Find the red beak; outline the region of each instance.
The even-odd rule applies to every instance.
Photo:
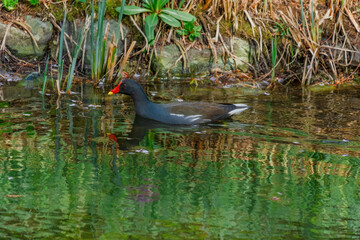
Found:
[[[121,83],[122,85],[122,81],[121,80],[118,86],[117,86],[108,93],[108,95],[112,95],[118,93],[120,89],[119,90]]]

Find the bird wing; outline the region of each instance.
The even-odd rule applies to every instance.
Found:
[[[236,108],[234,105],[230,104],[229,105],[225,104],[219,104],[203,102],[181,102],[177,103],[171,103],[164,106],[171,115],[183,116],[190,119],[197,119],[202,120],[199,122],[206,122],[223,119],[230,116],[228,112]]]

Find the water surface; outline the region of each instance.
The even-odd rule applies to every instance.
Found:
[[[355,88],[323,93],[316,93],[303,90],[268,92],[239,88],[191,87],[187,84],[165,82],[145,85],[146,90],[154,101],[167,102],[178,99],[190,101],[207,100],[205,101],[248,104],[251,108],[227,121],[200,126],[186,127],[172,127],[136,118],[131,100],[126,96],[117,95],[107,96],[108,89],[95,89],[91,86],[81,85],[74,94],[65,96],[48,95],[42,98],[38,88],[6,86],[0,89],[0,238],[9,239],[241,239],[299,239],[360,238],[360,175],[360,90]]]

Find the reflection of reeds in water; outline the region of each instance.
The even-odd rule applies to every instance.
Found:
[[[236,120],[223,126],[213,127],[207,126],[181,131],[157,128],[148,130],[145,137],[136,145],[132,145],[130,150],[142,148],[146,149],[150,154],[142,156],[149,165],[153,160],[159,165],[165,164],[161,159],[183,166],[187,166],[196,169],[206,169],[213,163],[220,169],[227,167],[233,167],[237,169],[247,168],[249,173],[261,176],[284,173],[300,176],[325,175],[357,176],[358,166],[354,160],[360,157],[359,144],[356,140],[347,142],[340,139],[353,139],[359,129],[356,120],[358,120],[357,110],[342,107],[358,104],[357,99],[345,94],[336,98],[332,95],[326,98],[313,96],[304,99],[305,103],[282,111],[282,106],[267,108],[268,112],[281,112],[273,115],[261,111],[260,106],[253,106],[257,111],[248,115],[252,124],[245,127],[237,126]],[[126,141],[132,129],[133,116],[133,109],[125,110],[121,105],[121,99],[111,100],[107,97],[104,103],[102,98],[96,96],[95,90],[90,87],[84,93],[75,97],[76,101],[65,99],[61,100],[56,110],[55,100],[50,97],[41,121],[36,118],[42,114],[40,107],[35,107],[31,118],[25,118],[21,112],[12,113],[14,108],[30,105],[29,100],[13,101],[10,108],[4,108],[3,113],[12,117],[11,124],[4,118],[1,136],[5,139],[3,147],[8,148],[17,144],[36,145],[33,141],[41,140],[43,145],[48,145],[52,147],[56,143],[57,152],[72,155],[77,160],[79,156],[78,149],[90,147],[95,159],[100,156],[108,156],[112,152],[120,158],[125,157],[129,151],[114,150],[114,143],[108,139],[108,133],[114,133],[118,135],[119,144]],[[13,92],[19,91],[14,88],[6,88],[7,96],[14,96]],[[263,122],[255,122],[259,119],[263,119],[265,114],[270,126]],[[98,109],[89,107],[89,102],[101,105]],[[283,127],[271,126],[274,122]],[[53,129],[54,135],[49,134],[49,129]],[[338,126],[343,126],[340,135]],[[25,128],[30,124],[29,133]],[[299,118],[294,123],[291,119]],[[265,126],[257,128],[253,125]],[[306,106],[302,111],[300,106]],[[28,137],[35,136],[34,140]]]

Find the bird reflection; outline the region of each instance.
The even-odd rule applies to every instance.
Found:
[[[139,146],[140,143],[145,137],[148,132],[153,129],[163,129],[167,131],[176,132],[194,131],[200,128],[200,126],[191,126],[171,125],[165,124],[160,122],[140,117],[140,116],[136,115],[131,131],[127,137],[127,139],[123,139],[122,138],[120,142],[115,134],[108,134],[109,139],[117,143],[120,150],[126,150],[131,149],[134,147]]]

